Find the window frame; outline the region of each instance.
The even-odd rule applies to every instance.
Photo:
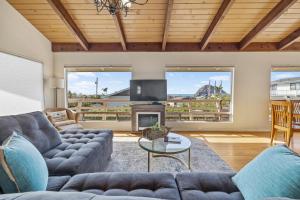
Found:
[[[167,77],[166,77],[168,72],[230,72],[230,107],[229,111],[230,113],[229,120],[227,121],[218,121],[214,123],[232,123],[234,122],[234,76],[235,67],[233,66],[167,66],[165,69],[165,78],[167,81]],[[215,122],[213,121],[194,121],[197,122],[213,123]]]
[[[298,95],[294,96],[291,96],[286,94],[286,96],[282,95],[272,95],[272,92],[270,91],[274,91],[272,89],[272,73],[275,72],[289,73],[296,72],[300,72],[300,66],[271,66],[270,71],[270,88],[269,99],[272,100],[284,100],[288,98],[297,99],[299,99]],[[298,80],[297,82],[293,82],[288,84],[287,87],[289,87],[285,90],[291,91],[295,91],[300,90],[300,83]],[[293,88],[294,86],[290,86],[295,84],[295,88],[295,89]],[[281,90],[282,89],[277,90],[280,92]],[[276,81],[275,79],[274,81]]]
[[[296,90],[296,83],[290,83],[290,90]]]
[[[271,86],[271,90],[274,90],[272,91],[277,90],[277,88],[278,84],[272,84]]]
[[[69,103],[68,100],[68,72],[130,72],[131,74],[131,80],[133,75],[132,68],[131,66],[89,66],[91,65],[86,66],[82,65],[78,66],[73,66],[64,66],[65,87],[64,90],[64,103],[67,108]]]

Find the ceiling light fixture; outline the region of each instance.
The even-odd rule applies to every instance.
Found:
[[[133,3],[134,4],[141,5],[145,5],[148,1],[149,0],[144,0],[144,2],[142,2],[138,0],[94,0],[94,3],[96,7],[98,13],[99,13],[104,9],[108,10],[108,12],[112,15],[114,15],[119,12],[124,12],[125,16],[127,16],[129,9]]]

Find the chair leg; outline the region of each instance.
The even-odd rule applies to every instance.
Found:
[[[270,145],[273,146],[273,143],[276,132],[276,129],[274,128],[272,128],[271,133],[271,138]]]
[[[288,131],[287,134],[287,146],[290,147],[291,140],[293,137],[293,131]]]

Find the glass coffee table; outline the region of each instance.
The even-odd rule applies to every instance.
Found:
[[[165,157],[172,158],[177,160],[187,167],[190,171],[191,169],[191,152],[190,148],[191,146],[191,142],[188,138],[178,134],[170,132],[167,136],[176,137],[180,137],[182,143],[178,143],[164,142],[164,138],[160,138],[153,140],[149,140],[145,138],[139,138],[138,142],[140,147],[148,152],[148,172],[150,172],[151,163],[150,162],[150,158],[152,154],[152,157]],[[179,158],[174,156],[174,154],[178,154],[184,152],[188,150],[188,163],[187,163],[183,160]]]

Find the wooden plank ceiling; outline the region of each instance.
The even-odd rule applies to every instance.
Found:
[[[93,51],[279,51],[300,51],[300,0],[149,0],[146,5],[132,5],[126,18],[122,13],[114,17],[104,10],[97,14],[93,0],[7,0],[16,9],[43,34],[52,42],[53,51],[82,51],[86,50]]]

